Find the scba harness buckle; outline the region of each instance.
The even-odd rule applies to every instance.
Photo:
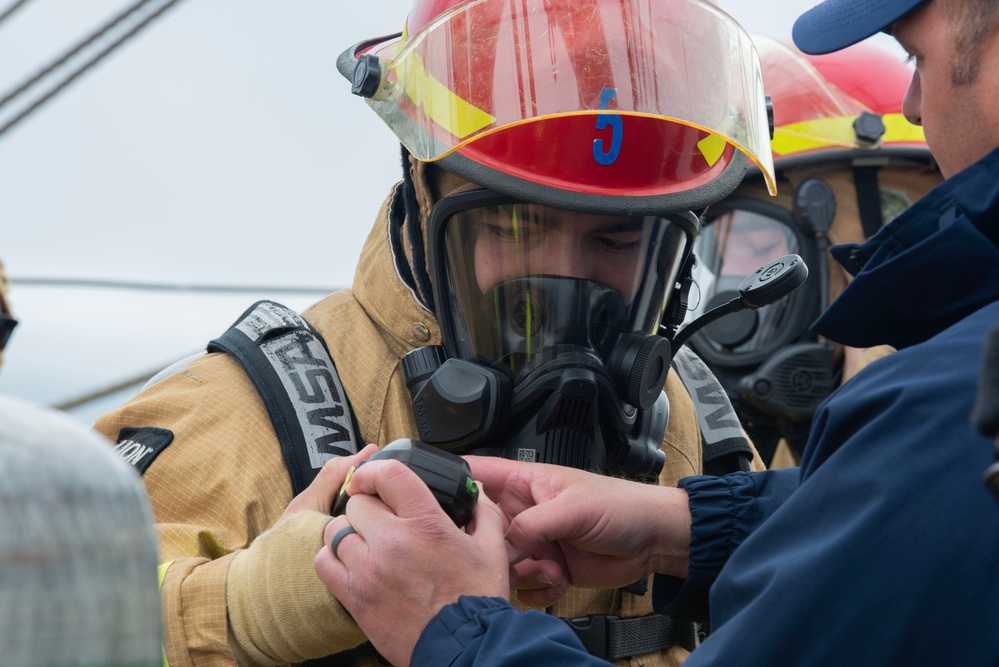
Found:
[[[607,619],[619,619],[617,616],[603,614],[580,617],[564,620],[579,638],[587,652],[594,656],[606,658],[607,654]]]
[[[579,638],[587,652],[597,657],[610,661],[662,651],[677,645],[691,651],[696,647],[696,636],[693,624],[680,622],[666,615],[654,613],[645,616],[628,618],[607,614],[597,614],[563,620]]]

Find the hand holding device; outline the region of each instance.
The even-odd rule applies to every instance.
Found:
[[[459,528],[465,526],[472,516],[478,496],[478,488],[471,476],[471,471],[467,462],[459,456],[405,437],[388,444],[365,461],[361,462],[358,467],[369,461],[392,459],[398,460],[414,471],[429,488],[444,510]],[[349,496],[345,491],[357,467],[353,467],[349,471],[332,509],[333,517],[344,513]]]

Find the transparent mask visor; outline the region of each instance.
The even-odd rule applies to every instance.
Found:
[[[788,225],[760,213],[735,209],[706,221],[694,244],[694,253],[698,260],[693,270],[694,286],[691,297],[692,307],[687,317],[688,322],[738,296],[738,289],[743,280],[769,262],[784,255],[802,253],[799,238]],[[779,302],[751,312],[752,317],[722,320],[704,329],[706,335],[699,338],[699,343],[709,345],[712,351],[721,354],[740,355],[775,349],[799,334],[796,314],[800,308],[812,309],[812,304],[803,302],[807,297],[807,290],[798,290]],[[746,326],[730,326],[741,322],[750,324]]]
[[[720,154],[728,144],[736,147],[760,167],[773,193],[774,183],[768,120],[759,58],[750,36],[731,17],[710,3],[689,0],[471,0],[443,13],[417,32],[368,49],[382,63],[383,83],[369,103],[415,157],[430,162],[482,137],[516,125],[569,115],[611,113],[649,117],[707,132],[700,152]]]
[[[689,244],[689,233],[664,218],[582,214],[527,203],[508,203],[467,209],[453,214],[446,223],[445,238],[448,296],[456,356],[504,366],[517,377],[556,355],[562,345],[589,349],[605,360],[619,334],[633,331],[656,332],[666,303],[667,287],[674,285]]]

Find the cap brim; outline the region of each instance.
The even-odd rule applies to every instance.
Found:
[[[897,21],[926,0],[827,0],[800,15],[793,27],[792,36],[795,45],[805,53],[819,55],[833,52],[852,45],[889,28]]]

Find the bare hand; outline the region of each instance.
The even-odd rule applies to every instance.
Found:
[[[481,481],[484,492],[499,505],[510,524],[506,536],[518,577],[518,595],[525,603],[537,606],[550,604],[570,586],[609,588],[627,585],[653,572],[686,576],[691,521],[685,491],[604,476],[560,466],[517,462],[494,457],[472,457],[468,459],[475,478]]]
[[[422,631],[439,610],[462,595],[509,596],[509,565],[503,538],[504,521],[498,507],[481,494],[472,520],[464,530],[457,528],[419,477],[398,460],[372,461],[358,468],[347,487],[351,497],[344,516],[337,517],[326,526],[323,548],[314,560],[317,575],[347,610],[383,656],[395,665],[408,665],[411,653]],[[337,533],[350,525],[356,530],[340,540],[335,556],[329,544]]]
[[[328,461],[319,472],[311,484],[290,502],[276,523],[280,524],[296,513],[307,510],[311,510],[329,514],[350,468],[367,459],[379,449],[377,445],[369,444],[357,454],[347,457],[337,457]]]

